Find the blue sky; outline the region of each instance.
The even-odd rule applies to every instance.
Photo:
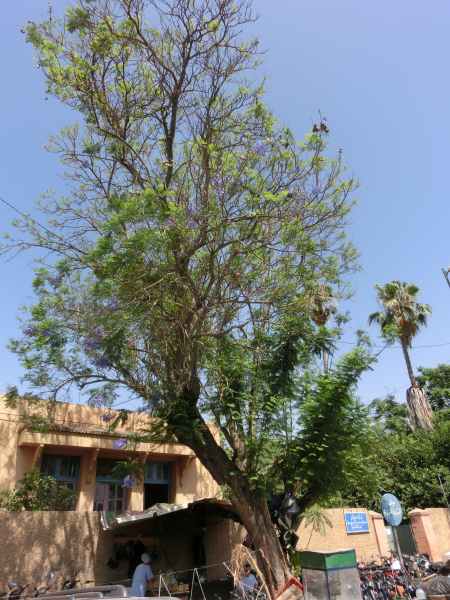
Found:
[[[377,308],[373,284],[398,279],[415,282],[422,289],[422,300],[431,304],[434,311],[428,327],[416,338],[413,359],[415,365],[432,366],[450,359],[450,292],[439,269],[450,264],[450,205],[449,201],[450,83],[447,66],[450,55],[450,4],[445,0],[436,0],[432,3],[380,0],[371,3],[358,0],[282,0],[256,0],[255,6],[261,18],[254,29],[267,53],[262,71],[267,78],[268,103],[277,115],[301,138],[321,113],[327,117],[331,130],[331,145],[342,148],[350,171],[359,179],[358,202],[349,225],[349,234],[361,253],[361,271],[353,277],[354,296],[348,304],[352,317],[342,349],[350,348],[357,328],[367,328],[367,315]],[[49,136],[77,118],[51,99],[46,100],[42,77],[20,30],[28,19],[44,17],[48,0],[18,0],[5,4],[0,25],[0,61],[3,86],[0,98],[0,195],[24,211],[31,211],[33,204],[46,189],[63,189],[62,169],[55,156],[47,154],[43,148]],[[1,304],[0,319],[0,389],[19,382],[22,371],[15,357],[5,348],[9,338],[17,333],[18,308],[31,300],[32,255],[22,255],[9,262],[0,257]],[[383,352],[374,370],[363,377],[358,391],[365,402],[391,392],[403,400],[408,383],[400,349],[394,347]],[[14,215],[0,204],[0,230],[7,230]],[[58,9],[68,2],[57,0]],[[371,330],[376,344],[377,331]]]

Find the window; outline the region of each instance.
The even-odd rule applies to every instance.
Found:
[[[126,510],[127,506],[127,494],[122,482],[113,471],[119,461],[112,459],[98,459],[97,463],[96,484],[96,492],[94,506],[94,510],[100,511],[119,512]]]
[[[44,454],[41,465],[41,473],[45,475],[51,476],[58,481],[68,484],[71,484],[72,489],[75,489],[79,478],[80,468],[80,457],[76,456],[68,456],[46,455]]]
[[[61,486],[66,487],[75,492],[77,491],[80,471],[80,456],[71,456],[49,455],[44,454],[42,458],[41,467],[41,474],[53,477]],[[73,509],[75,509],[76,499],[75,497]]]
[[[145,468],[144,479],[145,483],[169,484],[170,480],[170,463],[162,463],[156,462],[152,463],[148,462],[150,463],[146,463]]]
[[[149,462],[145,464],[144,475],[144,509],[149,508],[155,504],[160,503],[165,503],[169,502],[170,492],[170,463],[154,462]]]
[[[98,511],[117,512],[121,512],[126,509],[126,497],[125,490],[121,482],[99,483],[97,481],[96,488],[96,495],[95,499],[94,510]]]

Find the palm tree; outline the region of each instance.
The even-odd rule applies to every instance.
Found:
[[[337,311],[337,304],[331,287],[323,284],[318,284],[311,292],[308,297],[309,308],[313,322],[320,327],[325,327],[328,321]],[[329,367],[329,358],[330,354],[329,350],[324,349],[322,353],[324,371],[327,372]]]
[[[417,298],[419,289],[416,285],[395,280],[383,286],[376,285],[378,299],[384,310],[369,315],[369,323],[377,323],[380,327],[382,335],[388,342],[400,341],[411,385],[407,392],[407,400],[413,428],[420,427],[427,429],[432,429],[432,409],[425,394],[421,389],[414,374],[409,352],[413,339],[421,328],[426,325],[428,316],[432,313],[429,305],[418,303]]]

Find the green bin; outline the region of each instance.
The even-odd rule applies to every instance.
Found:
[[[362,600],[360,582],[355,551],[351,549],[332,552],[321,552],[303,551],[299,553],[299,558],[305,590],[305,600]]]

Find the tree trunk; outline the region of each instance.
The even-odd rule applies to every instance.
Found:
[[[197,457],[214,478],[220,486],[225,484],[230,488],[233,505],[253,543],[259,568],[263,574],[272,599],[276,598],[277,594],[284,585],[291,575],[284,553],[279,541],[275,527],[271,519],[266,499],[258,495],[251,489],[245,476],[216,440],[197,408],[191,404],[188,408],[185,403],[185,413],[183,414],[178,410],[168,417],[167,422],[170,429],[176,436],[179,441],[192,449]]]
[[[410,378],[411,386],[416,386],[417,384],[413,369],[408,350],[408,346],[404,340],[401,340],[401,344],[406,364],[409,377]]]
[[[411,423],[413,429],[420,428],[427,430],[432,430],[433,426],[432,420],[433,414],[431,406],[424,391],[416,384],[416,386],[411,386],[407,391],[407,402],[410,415]]]
[[[401,344],[409,376],[411,382],[411,386],[407,391],[407,403],[409,411],[412,429],[421,428],[427,430],[433,429],[432,420],[433,415],[431,406],[424,391],[419,386],[415,377],[406,342],[401,339]]]
[[[271,519],[266,498],[249,498],[244,495],[236,497],[233,490],[233,505],[238,513],[248,533],[256,552],[256,559],[259,567],[264,576],[268,588],[272,598],[276,598],[281,589],[292,574],[289,568],[275,529]]]

